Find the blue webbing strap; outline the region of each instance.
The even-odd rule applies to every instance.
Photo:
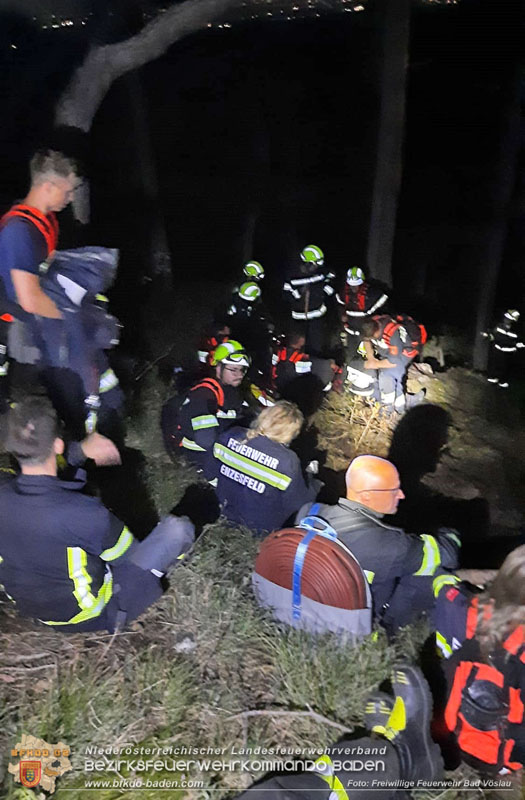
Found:
[[[294,619],[300,619],[301,615],[301,586],[302,572],[306,553],[310,543],[316,535],[319,535],[332,540],[337,539],[337,533],[328,523],[315,515],[318,511],[320,506],[317,502],[312,507],[308,516],[301,520],[299,527],[306,530],[306,534],[299,544],[296,551],[293,568],[292,598],[293,616]],[[315,523],[323,525],[321,529],[314,527]]]

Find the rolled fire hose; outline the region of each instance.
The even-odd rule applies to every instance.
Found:
[[[363,579],[363,574],[358,563],[340,542],[316,535],[311,541],[306,552],[302,568],[301,583],[301,594],[322,604],[348,610],[367,608],[366,588]],[[262,577],[286,589],[293,590],[293,577],[294,563],[298,547],[305,537],[305,530],[297,528],[288,528],[273,533],[264,539],[255,562],[255,572]]]

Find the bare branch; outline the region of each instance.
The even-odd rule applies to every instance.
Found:
[[[292,717],[305,717],[310,718],[318,722],[335,728],[343,732],[349,733],[353,733],[353,730],[318,713],[312,710],[306,711],[296,711],[274,710],[249,710],[233,715],[226,717],[227,720],[239,719],[243,720],[250,717],[264,716],[271,717],[285,716]]]
[[[239,5],[239,0],[187,0],[179,5],[173,5],[165,12],[158,15],[136,35],[126,40],[108,45],[93,47],[82,64],[77,69],[58,103],[55,116],[55,125],[76,127],[85,132],[89,131],[94,117],[99,106],[112,83],[127,72],[138,68],[164,54],[174,42],[202,29],[231,9]]]

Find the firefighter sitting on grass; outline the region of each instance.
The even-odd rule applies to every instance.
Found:
[[[216,347],[213,360],[214,377],[205,378],[193,386],[183,398],[175,396],[166,403],[163,409],[161,422],[165,445],[170,455],[183,454],[207,479],[214,478],[213,447],[221,432],[242,420],[245,407],[240,390],[240,386],[251,362],[249,355],[238,341],[230,340]]]

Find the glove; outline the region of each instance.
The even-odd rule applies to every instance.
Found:
[[[439,546],[441,558],[441,564],[443,568],[451,570],[455,569],[458,565],[459,561],[459,553],[461,546],[461,540],[459,532],[452,528],[444,527],[440,527],[437,532],[436,538]]]

